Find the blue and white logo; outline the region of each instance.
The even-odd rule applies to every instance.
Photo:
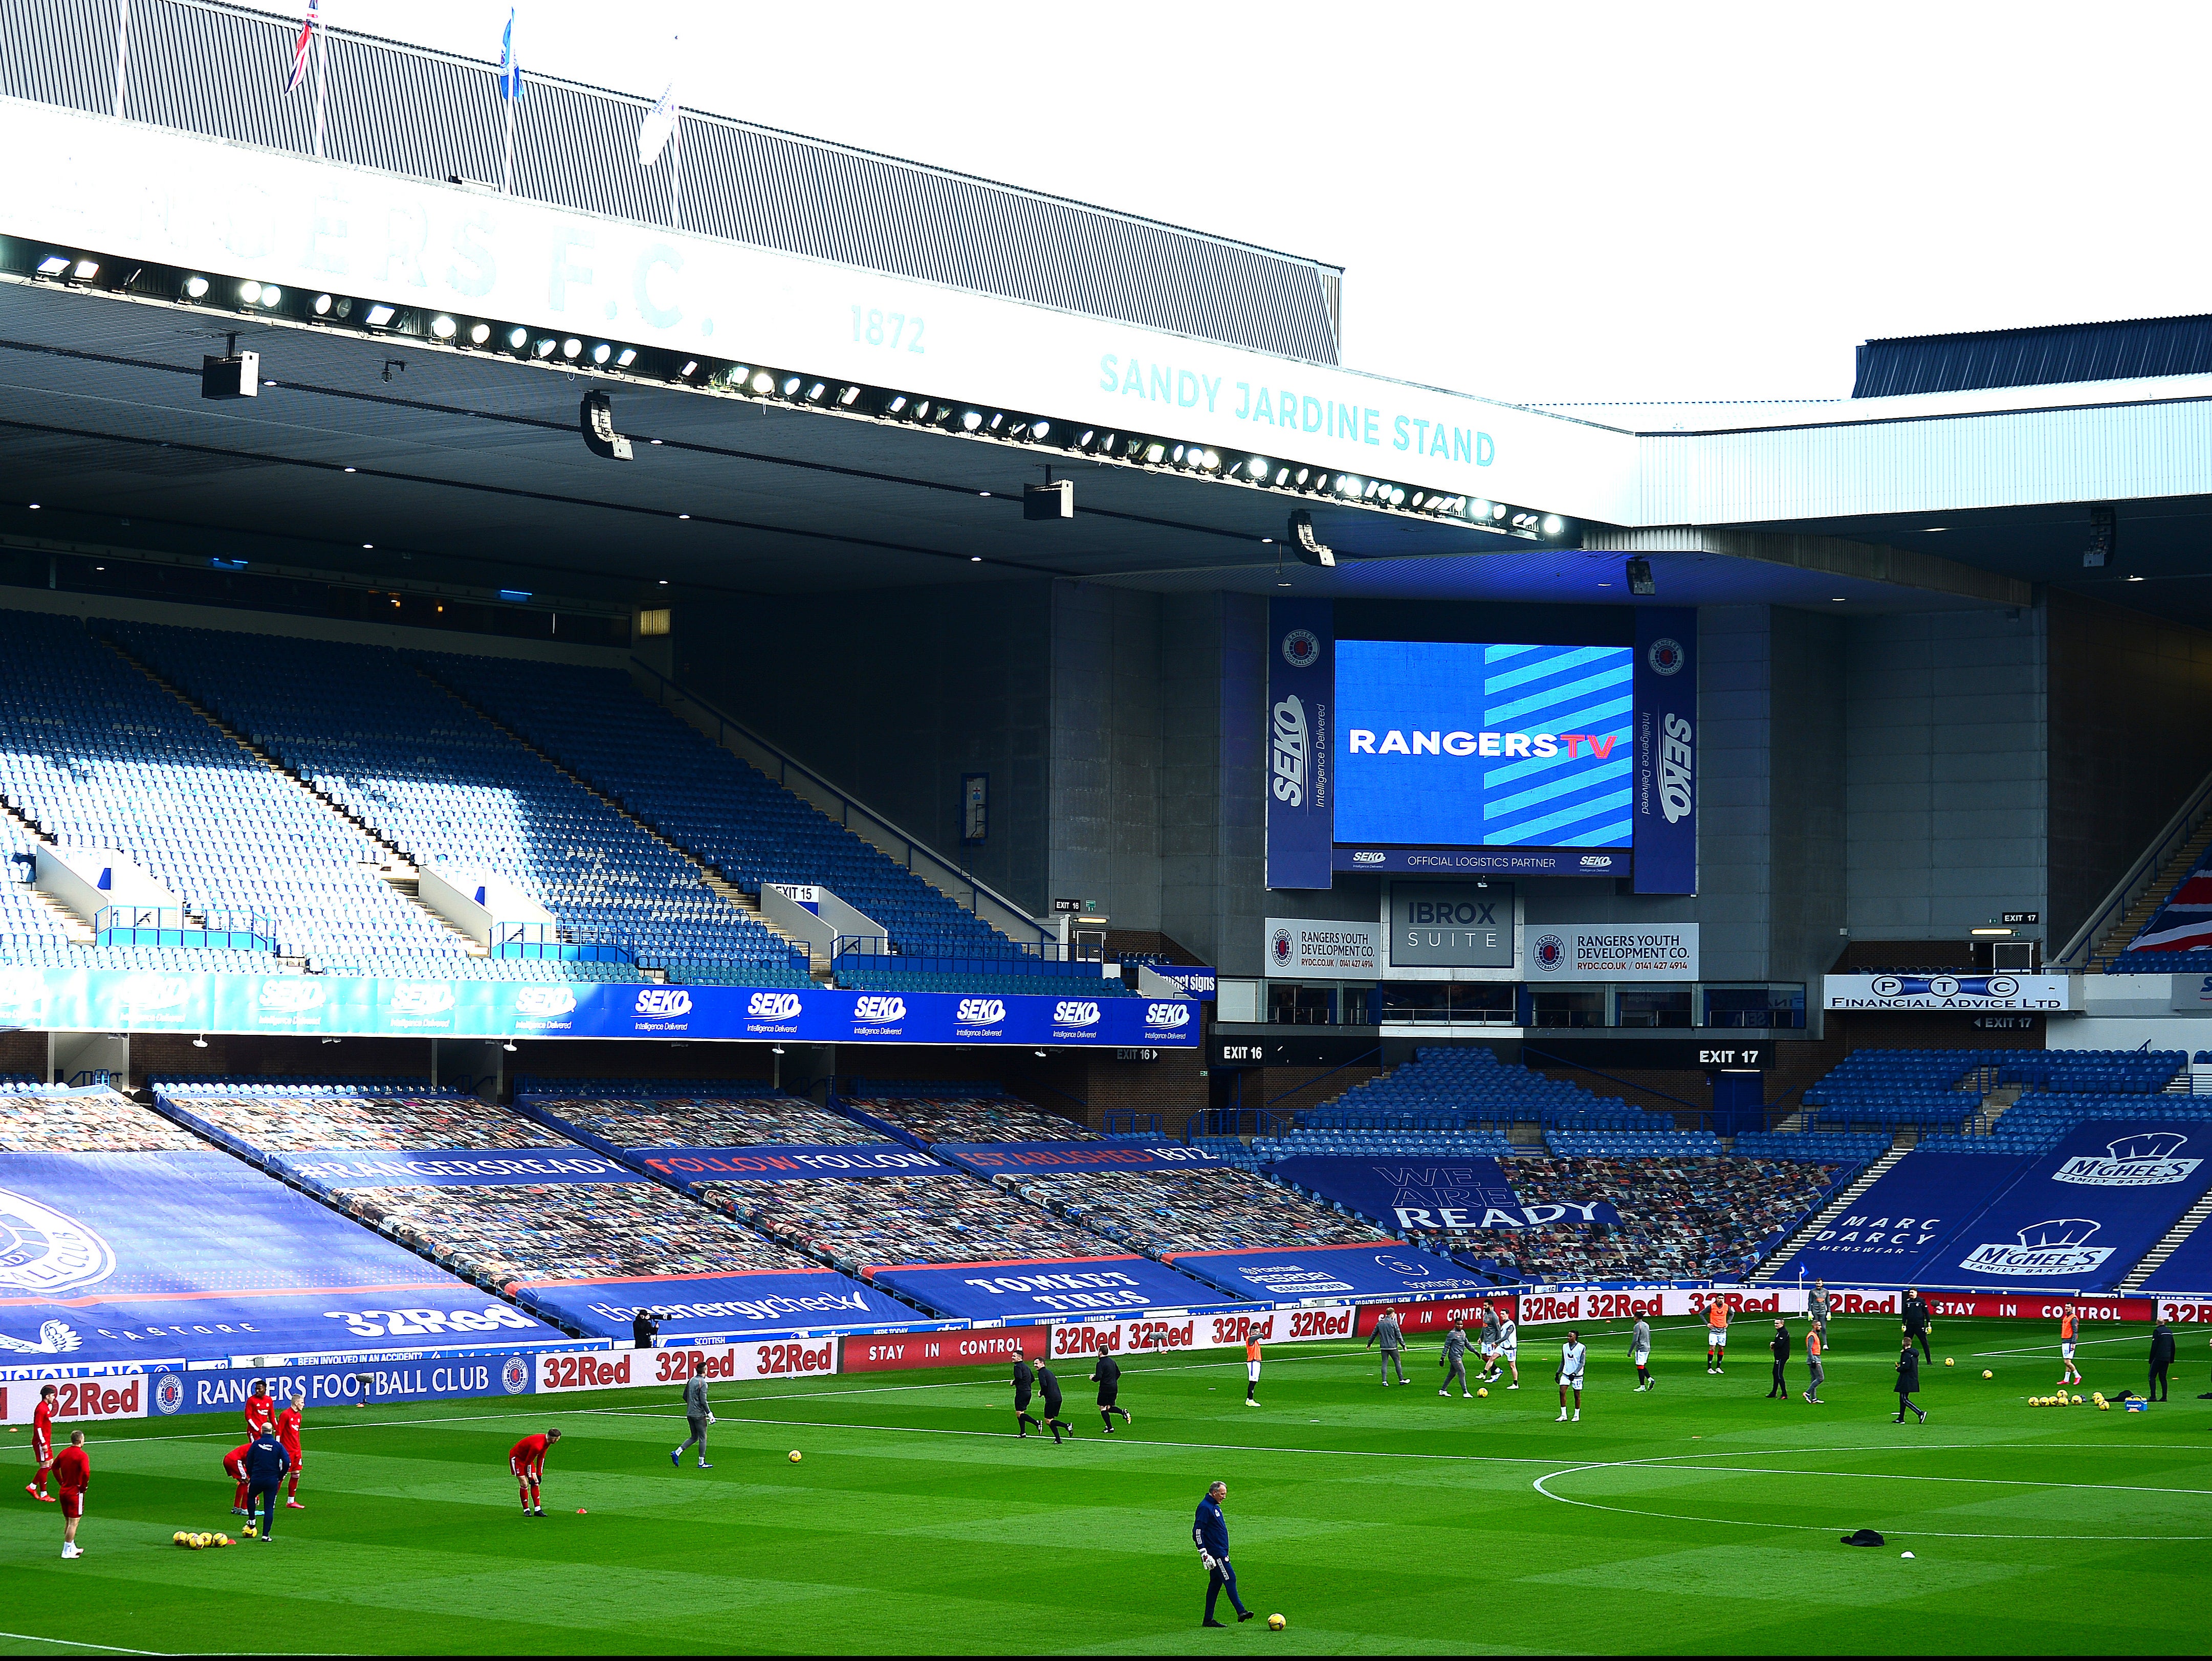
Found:
[[[180,1379],[173,1373],[163,1373],[156,1379],[150,1392],[154,1408],[163,1415],[173,1415],[180,1410],[185,1400],[185,1390]]]
[[[796,992],[755,992],[749,1000],[746,1013],[748,1018],[775,1021],[786,1021],[796,1018],[801,1013],[802,999]]]
[[[872,995],[860,997],[855,1000],[854,1021],[875,1024],[896,1023],[903,1021],[908,1010],[902,997]]]
[[[1003,1000],[995,998],[964,997],[960,999],[957,1007],[956,1021],[963,1024],[996,1024],[1006,1020],[1006,1007]]]
[[[1312,666],[1318,661],[1320,652],[1319,640],[1311,630],[1301,627],[1286,632],[1280,645],[1284,661],[1291,667],[1301,669]]]
[[[689,990],[678,987],[655,986],[641,990],[636,996],[635,1010],[637,1015],[660,1017],[679,1016],[690,1012],[692,1003]]]
[[[516,1008],[519,1015],[539,1018],[556,1017],[574,1011],[577,1006],[576,999],[568,987],[561,985],[523,987],[516,993]]]
[[[506,1360],[501,1371],[501,1380],[503,1389],[510,1395],[523,1393],[528,1387],[531,1380],[531,1367],[522,1356],[509,1356]]]
[[[116,1268],[113,1252],[99,1234],[76,1219],[27,1197],[0,1190],[0,1287],[47,1298],[105,1280]]]
[[[1101,1009],[1097,1002],[1086,1000],[1061,1000],[1055,1003],[1053,1018],[1055,1024],[1064,1026],[1089,1026],[1097,1024],[1101,1018]]]
[[[1532,950],[1538,965],[1547,970],[1556,970],[1564,964],[1566,955],[1565,944],[1559,936],[1547,933],[1539,937],[1534,943]]]
[[[288,976],[264,980],[257,1000],[261,1009],[283,1014],[300,1014],[321,1007],[328,996],[324,986],[303,976]]]
[[[391,1011],[396,1015],[416,1016],[433,1015],[451,1010],[455,1005],[455,992],[451,985],[442,982],[399,983],[394,986],[391,1001]]]
[[[1188,1025],[1191,1017],[1190,1005],[1175,1002],[1158,1002],[1148,1004],[1146,1017],[1146,1026],[1157,1028],[1180,1028]]]
[[[2113,1248],[2095,1248],[2086,1244],[2102,1225],[2090,1218],[2057,1218],[2030,1224],[2017,1230],[2016,1243],[1984,1243],[1960,1260],[1960,1267],[1975,1272],[2015,1277],[2074,1276],[2088,1273],[2112,1255]]]
[[[2189,1138],[2183,1132],[2157,1131],[2125,1136],[2107,1144],[2109,1157],[2078,1156],[2068,1160],[2051,1173],[2051,1180],[2081,1185],[2105,1186],[2166,1185],[2185,1181],[2202,1161],[2172,1157]]]
[[[1650,643],[1646,654],[1648,667],[1656,675],[1670,676],[1679,673],[1686,660],[1686,655],[1680,642],[1669,637],[1662,637]]]

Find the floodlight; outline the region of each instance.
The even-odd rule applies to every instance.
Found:
[[[377,303],[371,306],[366,314],[365,321],[369,327],[379,328],[389,325],[397,315],[397,308],[387,304]]]

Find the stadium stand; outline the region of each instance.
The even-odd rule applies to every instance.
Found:
[[[115,637],[419,867],[498,873],[542,903],[574,943],[611,944],[677,979],[715,970],[750,984],[811,985],[806,956],[708,888],[696,866],[418,672],[406,656],[379,648],[144,625],[112,625]],[[545,978],[625,979],[637,977],[617,964],[562,962]],[[510,966],[523,960],[491,957],[487,973],[519,977]]]
[[[927,1090],[950,1088],[918,1086],[911,1095],[888,1084],[869,1084],[866,1094],[851,1094],[842,1099],[850,1106],[925,1145],[955,1143],[1091,1140],[1094,1134],[1082,1125],[1011,1097],[927,1094]]]
[[[1936,1135],[1923,1138],[1923,1145],[1933,1150],[1999,1155],[2040,1155],[2057,1146],[2075,1127],[2090,1121],[2124,1119],[2146,1124],[2201,1122],[2212,1116],[2212,1098],[2160,1093],[2101,1095],[2064,1092],[2026,1094],[1983,1135]]]
[[[1494,1049],[1478,1046],[1463,1047],[1428,1046],[1417,1050],[1415,1059],[1300,1115],[1303,1126],[1429,1129],[1534,1121],[1559,1128],[1627,1130],[1668,1124],[1618,1098],[1601,1098],[1572,1082],[1554,1080],[1530,1069],[1501,1063]]]
[[[1303,1123],[1273,1136],[1255,1137],[1247,1156],[1261,1165],[1299,1156],[1355,1157],[1368,1155],[1411,1156],[1504,1155],[1516,1152],[1516,1146],[1500,1131],[1487,1128],[1461,1130],[1387,1125],[1351,1127],[1316,1123],[1310,1112]],[[1240,1153],[1243,1145],[1234,1137],[1193,1137],[1193,1143],[1218,1151],[1223,1144],[1233,1143]]]
[[[621,1149],[661,1147],[704,1149],[797,1145],[816,1146],[885,1143],[886,1138],[853,1119],[799,1098],[775,1094],[752,1086],[743,1094],[711,1094],[694,1087],[695,1094],[628,1097],[597,1093],[574,1095],[531,1093],[524,1108]]]
[[[620,671],[448,654],[426,654],[422,660],[428,674],[635,813],[739,888],[756,894],[763,883],[818,884],[884,926],[897,953],[923,958],[1012,958],[1014,943],[845,828],[644,697]]]
[[[467,1279],[501,1293],[526,1294],[528,1282],[642,1279],[812,1267],[798,1255],[643,1177],[592,1183],[586,1205],[569,1185],[525,1182],[479,1185],[314,1186],[327,1200]],[[459,1094],[252,1094],[178,1083],[156,1085],[156,1099],[168,1112],[252,1160],[300,1179],[303,1165],[283,1155],[316,1152],[532,1150],[581,1155],[585,1149],[542,1126]]]
[[[2107,973],[2212,973],[2212,848],[2209,848],[2126,946],[2103,966]]]
[[[1506,1169],[1517,1191],[1553,1201],[1610,1203],[1622,1218],[1619,1228],[1585,1227],[1463,1231],[1448,1236],[1462,1260],[1531,1280],[1686,1279],[1745,1274],[1858,1168],[1793,1161],[1743,1158],[1620,1158],[1562,1156],[1517,1160]]]
[[[112,1089],[38,1086],[27,1081],[0,1080],[0,1153],[84,1153],[205,1150],[206,1141]]]
[[[0,799],[58,845],[124,853],[179,894],[191,912],[267,917],[283,952],[322,962],[377,963],[397,973],[471,977],[484,972],[459,938],[365,867],[377,851],[356,831],[240,749],[78,625],[32,614],[0,611],[0,655],[9,662],[12,695],[0,702]],[[267,973],[275,966],[269,954],[234,949],[71,946],[51,924],[9,902],[0,952],[21,964]]]
[[[1097,1171],[996,1175],[993,1181],[1091,1230],[1148,1255],[1265,1247],[1358,1244],[1395,1239],[1339,1208],[1322,1205],[1285,1186],[1243,1170],[1196,1167],[1170,1172]]]

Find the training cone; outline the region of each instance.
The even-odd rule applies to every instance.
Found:
[[[586,1507],[578,1506],[576,1514],[582,1515],[587,1514]]]

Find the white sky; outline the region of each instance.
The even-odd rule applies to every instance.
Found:
[[[685,104],[1258,243],[1346,266],[1346,360],[1351,366],[1495,397],[1547,402],[1846,396],[1857,342],[1881,336],[2212,311],[2205,78],[2212,57],[2212,3],[1411,3],[1045,7],[1034,3],[665,4],[665,0],[521,0],[524,68],[655,96],[681,57]],[[325,0],[331,23],[495,60],[508,0]]]

